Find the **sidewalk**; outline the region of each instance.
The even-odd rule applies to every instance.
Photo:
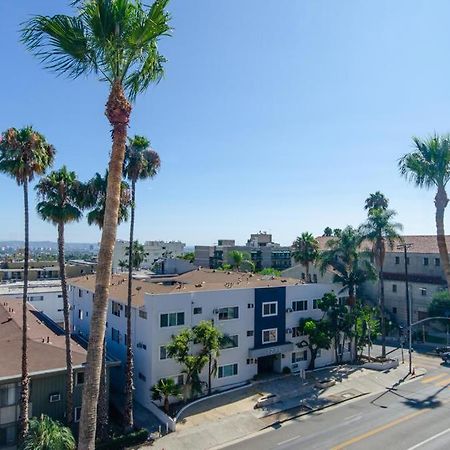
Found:
[[[157,440],[150,446],[142,447],[143,449],[176,450],[205,450],[220,446],[228,442],[242,438],[278,423],[365,395],[384,391],[406,377],[408,369],[405,364],[383,373],[356,366],[343,366],[320,370],[308,374],[307,383],[302,383],[299,377],[294,375],[252,385],[239,399],[228,398],[226,393],[222,398],[222,404],[218,406],[216,398],[210,405],[208,399],[202,402],[202,410],[191,411],[185,422],[177,426],[177,431]],[[267,392],[275,392],[281,401],[264,408],[252,409],[258,396],[254,393],[262,394]],[[314,381],[335,378],[336,385],[326,388],[317,388]],[[422,369],[416,369],[416,376],[426,372]],[[245,406],[245,410],[238,412],[238,405]]]

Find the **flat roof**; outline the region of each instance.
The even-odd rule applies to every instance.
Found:
[[[272,287],[305,284],[301,281],[293,278],[266,276],[255,274],[239,272],[211,270],[207,269],[197,269],[174,277],[172,276],[164,278],[158,277],[142,279],[133,279],[132,305],[136,307],[143,307],[145,294],[176,294],[190,292],[210,291],[241,288]],[[123,302],[127,302],[127,274],[114,274],[112,278],[109,298]],[[95,274],[68,279],[68,284],[93,292],[95,291]],[[169,285],[163,283],[174,283]]]
[[[44,373],[66,368],[65,349],[65,339],[64,334],[58,335],[45,325],[36,315],[38,311],[34,309],[32,305],[28,304],[27,309],[28,331],[28,363],[30,375],[36,372]],[[22,300],[1,296],[0,297],[0,378],[14,378],[20,376],[21,372],[22,320]],[[82,347],[72,340],[72,357],[74,368],[86,362],[86,352]]]

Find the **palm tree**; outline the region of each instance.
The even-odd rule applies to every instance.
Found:
[[[76,444],[70,428],[62,426],[59,422],[53,420],[47,416],[43,415],[39,418],[32,418],[30,421],[30,428],[21,447],[21,450],[48,450],[52,449],[59,450],[75,450]]]
[[[176,384],[172,378],[163,378],[158,381],[151,389],[152,395],[152,399],[158,401],[163,400],[164,404],[164,410],[168,415],[170,406],[169,399],[171,397],[181,397],[181,391],[180,386]]]
[[[323,236],[326,237],[331,237],[333,233],[333,230],[329,227],[328,226],[324,229],[323,234]]]
[[[249,255],[248,254],[237,250],[234,250],[228,253],[228,257],[232,262],[232,267],[239,271],[244,264],[250,266],[248,267],[254,268],[254,265]]]
[[[412,152],[403,156],[399,162],[399,168],[401,175],[416,185],[416,187],[429,189],[435,187],[437,190],[434,201],[436,210],[435,218],[437,233],[437,242],[444,272],[446,279],[448,288],[450,289],[450,264],[448,251],[445,237],[444,220],[445,209],[449,200],[446,191],[446,186],[450,178],[450,135],[440,136],[436,134],[425,140],[416,137],[412,138],[416,149]]]
[[[79,449],[92,450],[95,444],[96,403],[98,399],[102,356],[102,343],[104,339],[113,249],[115,244],[120,200],[120,187],[127,136],[127,131],[132,107],[131,102],[151,84],[161,79],[165,58],[157,51],[159,37],[170,34],[169,15],[165,10],[169,0],[156,0],[150,7],[137,0],[87,0],[74,2],[78,10],[77,15],[34,16],[25,25],[22,31],[22,41],[44,64],[46,68],[72,78],[93,73],[111,86],[105,112],[112,128],[112,148],[109,164],[110,175],[105,207],[106,211],[98,259],[96,285],[96,301],[93,309],[89,348],[87,358],[86,382],[84,386],[79,438]]]
[[[387,209],[389,204],[389,200],[384,196],[384,194],[377,190],[374,194],[370,194],[368,198],[365,200],[365,204],[364,208],[370,212],[371,210],[378,209],[386,210]]]
[[[216,374],[217,370],[217,359],[219,358],[220,354],[221,345],[224,337],[221,331],[217,328],[214,325],[211,321],[202,321],[193,328],[194,339],[196,343],[202,344],[201,354],[205,355],[208,359],[208,395],[211,395],[212,385],[211,380],[212,376]]]
[[[84,194],[83,205],[91,210],[87,215],[88,224],[90,225],[95,224],[102,230],[104,223],[107,193],[108,179],[108,170],[103,177],[97,172],[94,177],[87,182],[84,189]],[[128,208],[130,205],[130,193],[129,186],[125,181],[121,181],[120,188],[120,193],[118,215],[118,224],[128,220]]]
[[[66,353],[66,421],[70,425],[73,419],[73,375],[71,351],[71,335],[68,294],[66,280],[66,276],[64,246],[65,240],[64,236],[65,226],[67,223],[79,221],[82,216],[81,206],[82,200],[82,185],[77,179],[75,172],[69,171],[64,165],[60,170],[51,172],[47,177],[41,179],[36,188],[41,201],[37,205],[37,212],[44,221],[48,221],[57,226],[58,236],[58,257],[62,292]]]
[[[29,259],[29,213],[28,198],[29,182],[33,180],[36,175],[42,175],[53,162],[55,150],[52,145],[48,144],[44,136],[36,131],[31,127],[26,127],[21,129],[11,128],[2,133],[0,141],[0,171],[14,178],[19,186],[23,186],[24,212],[24,265],[23,280],[24,284],[22,310],[22,360],[21,383],[20,422],[22,439],[26,434],[28,429],[29,405],[29,384],[27,342],[27,302]]]
[[[306,280],[310,282],[310,277],[309,272],[310,264],[314,263],[317,259],[319,254],[319,244],[312,234],[308,232],[303,232],[293,243],[293,251],[292,255],[294,259],[297,263],[301,263],[305,267],[306,273]]]
[[[332,269],[334,273],[333,277],[335,282],[340,282],[348,291],[349,296],[348,303],[351,307],[355,304],[357,287],[365,281],[373,278],[375,271],[371,263],[367,261],[361,262],[361,246],[365,237],[359,231],[350,226],[348,226],[341,231],[340,237],[328,240],[326,244],[327,249],[322,252],[319,257],[319,265],[322,272],[328,269]]]
[[[392,250],[397,240],[401,239],[399,232],[403,229],[402,225],[393,221],[396,214],[395,210],[376,208],[369,209],[367,221],[360,227],[360,231],[365,239],[372,243],[372,252],[378,272],[379,287],[380,309],[382,344],[382,357],[385,357],[386,351],[385,305],[384,284],[383,268],[386,250],[386,245]]]
[[[87,215],[87,220],[89,225],[97,225],[101,230],[104,223],[108,180],[108,170],[103,177],[98,173],[83,186],[83,207],[92,209]],[[97,405],[97,419],[98,425],[96,430],[98,439],[106,437],[109,419],[108,414],[108,406],[106,362],[106,354],[105,343],[103,343],[100,372],[100,382],[99,389],[100,393]],[[119,224],[128,219],[128,208],[130,203],[129,186],[125,181],[121,181],[119,213],[117,219]]]
[[[160,167],[160,159],[158,154],[150,148],[150,143],[148,139],[142,136],[135,136],[129,139],[125,154],[125,158],[123,172],[124,176],[131,182],[131,214],[129,240],[128,255],[128,290],[127,301],[128,311],[131,312],[132,294],[132,272],[133,268],[138,269],[147,255],[143,245],[134,240],[135,207],[136,205],[136,182],[139,180],[144,180],[152,178],[156,175]],[[133,380],[134,366],[132,346],[131,314],[127,315],[127,355],[125,393],[125,407],[124,422],[126,430],[131,430],[133,426]]]
[[[118,265],[123,273],[124,269],[128,267],[128,265],[127,261],[123,260],[119,260]]]

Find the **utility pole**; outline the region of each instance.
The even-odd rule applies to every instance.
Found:
[[[406,298],[407,324],[408,339],[409,361],[409,374],[413,373],[412,372],[412,331],[411,327],[412,321],[412,311],[409,293],[408,272],[408,258],[407,253],[408,249],[414,245],[411,243],[404,243],[397,245],[397,249],[403,249],[404,253],[404,262],[405,276]]]

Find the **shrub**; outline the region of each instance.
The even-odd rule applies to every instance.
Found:
[[[290,374],[291,372],[291,371],[290,367],[286,366],[284,366],[282,370],[282,373],[285,374]]]
[[[143,443],[147,440],[149,436],[149,432],[145,429],[141,429],[131,433],[114,437],[99,443],[96,446],[96,450],[121,450],[127,447],[138,445]]]

